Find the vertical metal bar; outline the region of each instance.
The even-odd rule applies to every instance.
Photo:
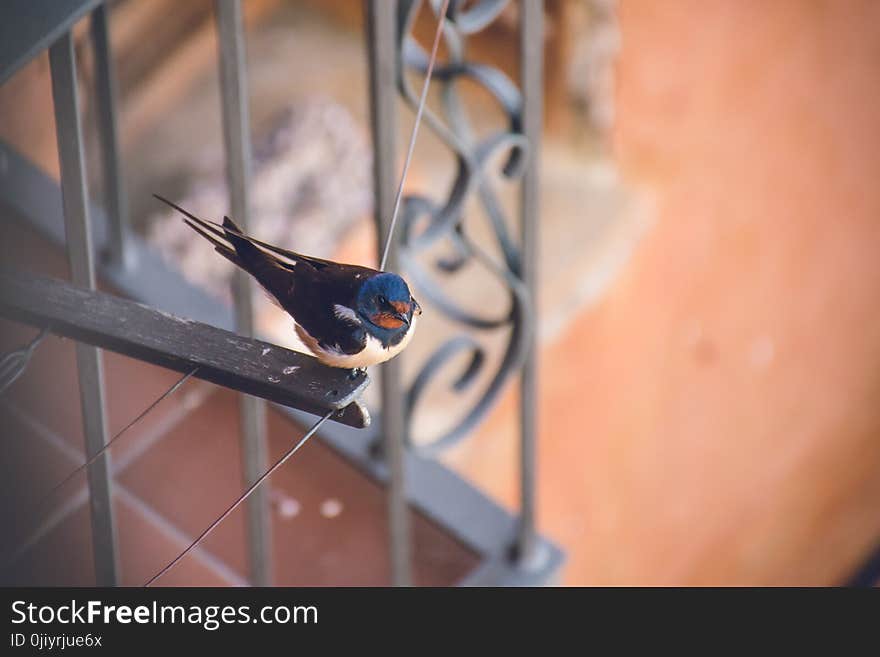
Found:
[[[244,231],[248,229],[250,204],[249,191],[251,172],[251,146],[245,62],[244,30],[240,0],[215,0],[218,37],[223,126],[231,214]],[[271,525],[268,492],[269,488],[265,486],[256,490],[247,500],[247,527],[250,579],[257,586],[270,586],[272,579]],[[244,484],[249,487],[267,468],[266,406],[262,400],[243,394],[240,398],[241,442]],[[234,282],[237,330],[244,335],[253,337],[253,289],[250,277],[237,267]]]
[[[395,38],[397,3],[387,0],[366,0],[367,40],[369,66],[371,122],[374,154],[374,189],[379,258],[390,227],[396,184],[396,67],[397,58]],[[405,490],[404,453],[404,402],[401,387],[401,356],[397,358],[382,365],[381,377],[382,393],[382,434],[384,442],[382,451],[386,459],[389,471],[388,498],[389,537],[392,584],[396,586],[411,586],[410,528]],[[398,269],[397,249],[392,245],[386,267],[389,271]]]
[[[127,267],[134,253],[127,246],[128,210],[120,155],[116,114],[116,84],[109,43],[108,8],[103,4],[91,13],[91,32],[95,61],[98,130],[102,155],[105,202],[108,220],[108,241],[104,255],[108,263],[114,266]]]
[[[530,146],[528,165],[522,181],[520,201],[521,257],[521,277],[528,289],[531,303],[536,304],[537,280],[540,154],[542,133],[543,78],[543,0],[522,0],[520,24],[520,70],[523,99],[523,132]],[[536,541],[535,516],[537,371],[536,352],[536,332],[532,331],[531,343],[523,366],[521,379],[520,430],[520,516],[515,553],[520,564],[527,565],[533,555]]]
[[[49,48],[53,97],[59,157],[67,249],[72,283],[94,290],[95,283],[89,215],[77,88],[76,69],[72,37],[69,31]],[[109,454],[105,453],[88,468],[94,565],[97,585],[112,586],[118,583],[117,553],[109,471]],[[105,446],[107,440],[102,357],[99,349],[77,342],[76,352],[86,452],[90,459]]]

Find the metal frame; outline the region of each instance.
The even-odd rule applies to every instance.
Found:
[[[77,90],[76,64],[71,33],[67,32],[51,46],[49,52],[61,177],[61,183],[68,259],[73,283],[91,290],[95,290],[95,276],[92,255],[92,239],[86,188],[86,178]],[[118,582],[118,559],[109,472],[110,455],[105,453],[87,468],[90,497],[92,534],[96,580],[99,585],[112,586]],[[102,355],[98,349],[83,343],[76,343],[76,354],[86,453],[90,459],[100,452],[107,443],[104,385]]]
[[[215,5],[218,38],[224,144],[231,213],[244,231],[248,231],[250,211],[249,194],[252,164],[245,55],[244,31],[240,0],[216,0]],[[259,478],[268,465],[267,426],[265,403],[261,399],[242,394],[239,398],[240,408],[241,444],[244,486],[249,487]],[[247,500],[248,561],[251,579],[256,585],[265,586],[271,584],[272,543],[268,487],[260,487]],[[254,281],[242,270],[236,267],[233,282],[237,332],[247,336],[254,336],[253,303]]]
[[[4,0],[0,9],[0,81],[0,85],[4,84],[14,73],[66,34],[72,25],[104,2],[104,0]],[[14,16],[15,20],[5,19]]]
[[[524,100],[522,115],[522,133],[530,147],[530,161],[523,174],[520,192],[520,277],[528,290],[532,308],[537,308],[537,274],[539,253],[538,236],[540,152],[538,145],[542,143],[542,104],[538,99],[543,99],[543,39],[544,27],[543,2],[527,1],[521,4],[520,33],[520,61],[521,83]],[[536,337],[532,330],[522,367],[520,386],[520,518],[515,549],[515,558],[526,567],[541,556],[536,551],[536,493],[537,423],[536,412],[538,396],[537,386]]]
[[[109,236],[107,247],[101,255],[110,266],[129,267],[132,253],[127,247],[127,239],[129,232],[128,205],[124,179],[123,164],[119,149],[118,127],[116,118],[117,94],[109,38],[109,13],[106,6],[100,5],[91,13],[91,33],[95,62],[96,108],[100,127],[98,133],[102,156],[105,206],[107,211]]]
[[[541,557],[524,568],[522,561],[512,558],[510,549],[523,529],[520,521],[426,454],[403,448],[407,430],[393,401],[384,406],[378,425],[356,432],[340,424],[325,424],[319,437],[367,475],[389,486],[389,526],[395,584],[410,584],[408,514],[412,507],[435,521],[481,557],[481,564],[460,583],[466,585],[543,584],[553,581],[564,559],[561,551],[544,537],[533,536]],[[101,276],[123,293],[161,309],[228,329],[237,324],[234,314],[186,282],[134,234],[129,234],[121,211],[108,220],[100,208],[88,207],[84,180],[79,176],[77,196],[79,217],[70,207],[71,166],[62,165],[65,195],[63,204],[58,186],[6,145],[0,144],[0,201],[59,245],[67,243],[58,220],[62,216],[87,237],[91,226],[93,243],[85,238],[76,249],[78,259],[103,248],[125,248],[125,256],[101,264]],[[388,88],[400,74],[402,4],[375,1],[368,4],[371,29],[369,40],[375,137],[384,154],[377,161],[376,191],[378,216],[386,218],[393,181],[394,94]],[[247,167],[249,163],[242,41],[232,43],[221,35],[221,70],[228,79],[224,84],[224,133],[226,139],[232,210],[240,220],[246,215]],[[5,79],[60,34],[66,35],[52,49],[73,69],[72,49],[62,58],[60,43],[70,44],[69,31],[74,22],[99,5],[98,1],[15,0],[11,16],[24,4],[29,15],[35,11],[46,19],[35,29],[37,44],[16,40],[15,47],[0,51],[0,81]],[[105,104],[101,131],[115,130],[109,51],[99,55],[99,77],[107,76],[101,102]],[[238,0],[218,0],[218,29],[242,36]],[[72,126],[78,142],[79,116],[69,111],[69,100],[55,104],[59,119],[59,148],[69,139]],[[460,24],[475,30],[497,3],[489,2],[458,16]],[[105,140],[105,167],[117,165],[115,186],[121,185],[114,137]],[[393,368],[383,381],[383,389],[401,401],[399,375]],[[113,521],[108,509],[98,509],[105,533],[112,538]],[[116,562],[105,545],[100,554],[96,545],[95,559],[105,567]],[[523,432],[524,458],[532,463],[533,433]],[[265,533],[249,532],[251,554],[260,554],[259,538]],[[301,422],[309,421],[303,411],[286,407],[282,410]],[[252,559],[252,577],[257,581],[270,563],[255,566]],[[98,24],[93,37],[98,48],[106,37]],[[124,193],[118,189],[107,189],[124,206]],[[102,380],[94,379],[94,397],[102,395]],[[70,76],[67,93],[75,92],[75,76]],[[78,157],[68,156],[67,160],[82,162],[81,149]],[[532,500],[530,489],[524,484],[524,494]],[[98,583],[113,583],[109,575]],[[540,113],[531,125],[540,126]]]
[[[391,226],[397,173],[396,140],[396,95],[393,91],[398,72],[395,48],[395,3],[368,0],[365,5],[368,59],[370,75],[370,103],[374,158],[374,172],[375,220],[377,227],[377,258],[382,259],[382,249]],[[401,379],[401,355],[381,367],[382,403],[382,439],[373,441],[373,455],[378,458],[384,457],[388,472],[388,510],[390,557],[393,585],[406,586],[412,584],[411,565],[410,530],[406,501],[405,440],[404,404]],[[387,269],[395,270],[399,267],[398,250],[392,241],[387,260]]]

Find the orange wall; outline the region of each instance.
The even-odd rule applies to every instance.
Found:
[[[566,533],[575,524],[589,546],[571,556],[576,581],[621,583],[833,583],[846,574],[880,536],[880,118],[880,2],[721,1],[623,2],[620,8],[623,47],[618,67],[615,154],[626,179],[646,187],[655,200],[656,222],[611,293],[545,361],[545,373],[577,360],[584,369],[585,390],[568,392],[548,377],[543,408],[545,426],[542,468],[549,479],[577,458],[583,464],[546,489],[548,507],[576,489],[582,499],[565,524],[552,516],[546,521]],[[548,425],[567,426],[570,433],[561,436]]]

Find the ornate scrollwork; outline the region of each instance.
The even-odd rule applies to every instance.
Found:
[[[462,352],[470,355],[463,372],[454,380],[453,389],[458,394],[470,389],[489,362],[484,348],[472,333],[458,334],[440,345],[428,358],[408,390],[405,414],[407,443],[423,453],[434,454],[463,439],[484,417],[513,373],[522,365],[534,326],[531,298],[520,277],[520,250],[510,235],[507,218],[488,174],[492,165],[502,158],[500,176],[512,180],[520,177],[526,164],[528,145],[521,132],[522,97],[518,88],[504,73],[492,67],[468,61],[465,56],[465,37],[483,29],[493,22],[508,4],[508,0],[485,0],[468,3],[452,0],[444,20],[443,35],[447,52],[446,61],[435,63],[433,82],[440,86],[441,114],[425,108],[424,121],[457,157],[457,173],[445,200],[435,201],[419,194],[404,197],[400,218],[399,253],[405,270],[425,299],[450,319],[463,326],[482,331],[510,329],[499,366],[480,395],[456,425],[432,442],[416,444],[412,437],[412,417],[430,382]],[[465,309],[449,296],[418,256],[442,240],[452,247],[453,255],[434,259],[433,268],[441,275],[453,274],[473,260],[502,284],[508,296],[507,311],[497,316],[488,316]],[[419,97],[406,78],[408,70],[424,76],[429,57],[411,34],[422,0],[402,0],[398,3],[397,48],[398,58],[398,86],[404,99],[415,109]],[[506,119],[506,126],[483,138],[477,138],[457,88],[464,78],[480,86],[494,97]],[[499,262],[469,236],[462,208],[470,195],[479,199],[503,260]],[[435,13],[439,13],[439,1],[431,1]]]

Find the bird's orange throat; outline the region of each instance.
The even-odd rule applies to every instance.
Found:
[[[400,319],[399,318],[387,313],[380,313],[373,316],[370,319],[372,323],[384,329],[395,330],[403,326],[405,322]]]

